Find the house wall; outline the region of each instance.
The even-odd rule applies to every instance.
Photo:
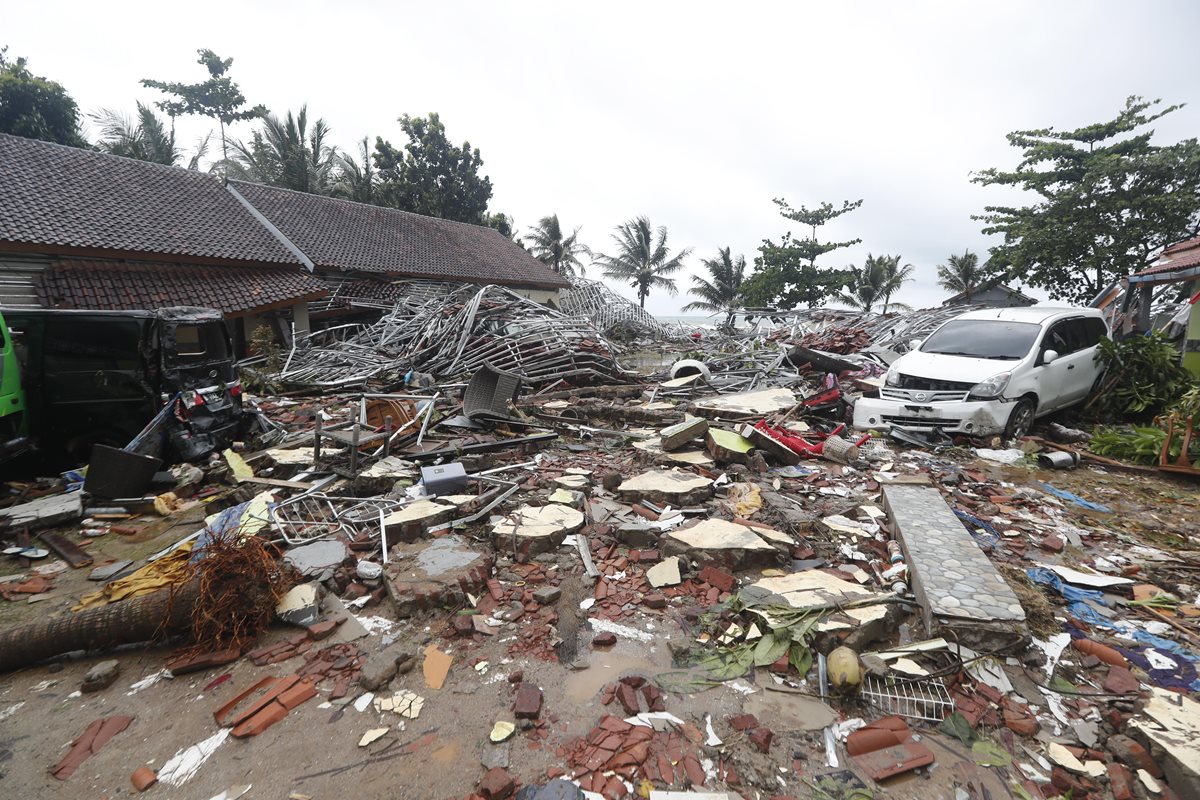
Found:
[[[524,287],[510,287],[512,290],[526,298],[543,305],[552,305],[556,308],[560,307],[559,290],[557,289],[549,290]]]

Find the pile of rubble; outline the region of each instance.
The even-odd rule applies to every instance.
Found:
[[[343,793],[346,772],[388,796],[505,798],[959,797],[1183,798],[1200,796],[1200,655],[1197,496],[1185,479],[1098,465],[1043,472],[1034,436],[1006,451],[953,443],[935,449],[847,433],[845,392],[872,381],[880,362],[837,352],[920,334],[931,315],[881,327],[862,321],[719,345],[696,366],[635,383],[590,322],[532,311],[511,291],[493,288],[401,307],[337,345],[298,347],[281,375],[306,386],[401,382],[408,371],[472,378],[470,383],[385,392],[257,399],[279,441],[173,471],[142,498],[97,498],[52,481],[17,485],[0,515],[10,567],[0,579],[0,712],[14,793],[61,791],[60,782],[91,783],[97,792],[140,791],[234,798],[268,782],[300,798]],[[274,623],[235,608],[216,635],[199,565],[227,547],[269,552]],[[95,663],[95,652],[158,637],[158,646]],[[123,672],[136,672],[126,688],[110,689]]]

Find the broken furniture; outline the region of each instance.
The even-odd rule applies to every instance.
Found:
[[[488,421],[505,421],[511,419],[509,404],[515,401],[520,390],[522,380],[519,375],[497,369],[486,363],[474,373],[464,392],[463,399],[463,414],[473,422]]]
[[[314,424],[313,464],[319,463],[321,456],[321,444],[323,439],[348,447],[350,462],[349,469],[350,477],[357,476],[361,447],[377,442],[383,441],[383,454],[386,458],[390,453],[390,445],[393,423],[392,417],[387,415],[384,421],[383,430],[378,432],[370,431],[364,433],[362,424],[357,417],[347,429],[326,429],[322,426],[324,409],[317,409]]]

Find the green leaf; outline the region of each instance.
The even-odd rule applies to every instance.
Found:
[[[1071,693],[1074,693],[1078,691],[1077,687],[1073,684],[1061,677],[1055,676],[1050,683],[1049,687],[1053,690]]]
[[[789,663],[797,672],[802,677],[806,676],[811,668],[813,658],[811,649],[805,644],[799,643],[794,643],[789,650]]]
[[[754,651],[754,664],[759,667],[768,666],[774,663],[787,652],[790,643],[790,639],[787,630],[765,634],[759,641]]]
[[[976,763],[983,766],[998,767],[1006,767],[1012,764],[1012,755],[989,740],[980,740],[975,742],[972,747],[972,754]]]
[[[976,735],[965,717],[960,712],[956,711],[950,715],[938,726],[938,730],[957,739],[965,745],[970,745],[976,739]]]

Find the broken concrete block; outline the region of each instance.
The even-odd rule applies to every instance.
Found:
[[[356,496],[367,496],[385,494],[393,488],[397,481],[406,478],[416,479],[419,475],[417,466],[413,463],[396,456],[390,456],[379,460],[367,469],[360,472],[353,480],[352,486]]]
[[[551,551],[561,545],[567,535],[573,533],[584,525],[584,516],[579,510],[559,504],[551,504],[546,506],[523,506],[514,510],[493,526],[493,540],[497,550],[512,551],[535,555]]]
[[[491,558],[485,548],[475,547],[462,536],[451,534],[433,540],[401,544],[391,549],[392,559],[387,567],[387,587],[398,614],[409,617],[421,609],[448,607],[459,607],[468,602],[467,593],[478,594],[486,590],[486,583],[491,569]]]
[[[590,478],[581,475],[573,474],[568,474],[554,479],[554,484],[560,488],[572,491],[587,492],[590,488],[592,483]]]
[[[707,420],[700,418],[692,418],[680,423],[663,428],[660,432],[660,445],[662,450],[668,452],[679,450],[691,441],[703,437],[708,430],[709,424]]]
[[[320,614],[319,585],[316,581],[296,586],[283,595],[277,604],[275,613],[280,620],[293,624],[307,627],[316,623]]]
[[[712,496],[712,481],[690,472],[660,469],[647,471],[626,480],[620,485],[618,492],[623,500],[628,502],[649,501],[659,505],[670,505],[677,508],[700,504]]]
[[[842,643],[852,648],[859,648],[886,634],[892,627],[892,623],[898,613],[893,604],[879,603],[850,608],[845,606],[872,599],[886,599],[887,596],[873,591],[853,582],[843,580],[823,571],[813,569],[777,577],[763,578],[742,588],[742,594],[761,605],[785,605],[801,610],[838,606],[840,610],[822,620],[815,629],[818,633],[839,637]]]
[[[655,588],[679,585],[682,581],[678,557],[670,557],[660,562],[646,571],[645,576],[650,585]]]
[[[389,542],[402,541],[411,542],[426,535],[429,528],[451,520],[457,510],[455,505],[438,501],[422,499],[417,500],[386,516],[383,521]]]
[[[1186,695],[1152,687],[1151,696],[1142,713],[1131,720],[1128,727],[1140,732],[1154,745],[1163,750],[1163,756],[1148,764],[1136,763],[1138,758],[1121,758],[1133,768],[1146,771],[1154,778],[1165,776],[1172,790],[1180,797],[1200,797],[1200,749],[1196,744],[1200,739],[1200,704]],[[1108,744],[1113,753],[1112,740],[1120,737],[1110,737]]]
[[[702,565],[716,565],[735,570],[766,566],[785,563],[787,553],[767,540],[767,530],[719,519],[708,519],[693,526],[672,531],[660,539],[661,550],[666,555],[681,555]],[[777,531],[769,531],[777,537],[785,536]]]
[[[110,659],[98,663],[92,666],[85,675],[81,688],[82,692],[87,693],[99,691],[108,687],[116,680],[120,673],[120,663],[114,659]]]
[[[533,599],[541,605],[548,605],[558,600],[562,593],[561,587],[555,586],[546,586],[538,589],[533,592]]]
[[[721,429],[710,428],[705,435],[705,444],[707,452],[717,461],[721,463],[745,463],[749,454],[754,449],[754,443],[734,432]]]
[[[291,565],[302,577],[314,577],[317,581],[323,581],[332,576],[334,568],[349,558],[349,550],[343,542],[335,540],[323,540],[295,547],[284,554],[284,561]]]
[[[7,521],[9,528],[14,530],[23,527],[34,529],[52,526],[80,519],[82,515],[82,492],[76,491],[44,496],[31,501],[0,510],[0,522]]]

